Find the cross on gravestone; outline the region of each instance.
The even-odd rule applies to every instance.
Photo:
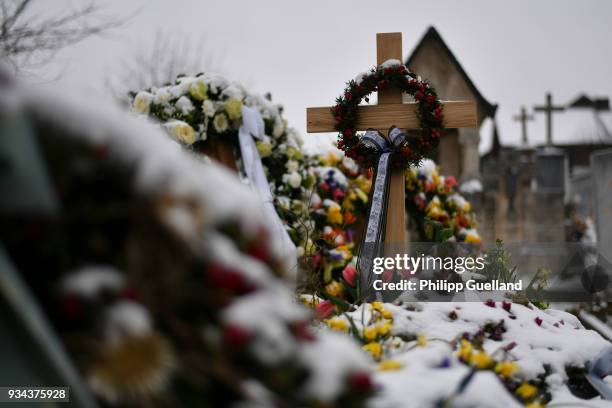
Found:
[[[547,143],[546,141],[547,146],[552,146],[552,113],[556,111],[563,111],[566,109],[561,106],[554,106],[552,102],[552,96],[550,92],[546,94],[546,105],[542,106],[535,106],[534,110],[538,112],[545,112],[546,116],[546,137]]]
[[[514,121],[520,121],[521,123],[522,137],[522,141],[523,145],[527,145],[528,143],[527,130],[527,122],[530,121],[534,120],[534,119],[533,115],[528,115],[524,106],[522,106],[520,115],[515,115],[513,118]]]
[[[376,129],[385,135],[389,128],[394,125],[402,130],[419,128],[419,120],[416,113],[417,103],[403,103],[402,92],[398,89],[389,88],[378,92],[378,105],[360,106],[357,110],[358,117],[357,124],[357,130]],[[389,191],[387,213],[387,223],[385,229],[385,243],[403,244],[407,242],[407,235],[405,217],[405,188],[404,169],[392,169]],[[455,101],[451,102],[443,102],[444,124],[445,128],[476,127],[477,123],[476,103],[470,101]],[[401,33],[377,33],[377,64],[379,65],[392,58],[403,62],[402,51],[402,38]],[[335,131],[335,122],[330,107],[309,107],[307,111],[307,133],[322,133]]]

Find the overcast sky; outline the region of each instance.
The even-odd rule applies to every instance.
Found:
[[[183,36],[193,42],[203,39],[207,56],[214,58],[216,67],[230,78],[239,81],[255,92],[271,92],[275,101],[283,104],[290,124],[305,133],[305,107],[330,105],[343,88],[344,82],[375,64],[375,32],[403,32],[404,55],[407,56],[430,24],[435,26],[479,89],[488,100],[499,105],[497,121],[503,143],[519,142],[520,126],[510,118],[525,104],[528,108],[544,102],[546,90],[552,91],[555,102],[566,103],[582,92],[602,96],[612,95],[612,0],[523,0],[503,1],[483,0],[461,1],[380,1],[316,0],[307,1],[257,0],[250,1],[158,0],[98,0],[106,15],[118,17],[132,16],[123,27],[102,38],[91,38],[66,50],[40,74],[49,76],[62,71],[60,82],[83,88],[92,97],[108,97],[105,82],[119,74],[123,64],[137,48],[149,48],[157,30]],[[58,12],[83,3],[76,0],[38,0],[38,12]],[[528,128],[532,136],[544,136],[544,117],[539,113]],[[489,128],[483,130],[483,145],[487,143]]]

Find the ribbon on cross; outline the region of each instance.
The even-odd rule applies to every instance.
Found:
[[[390,172],[393,154],[399,154],[399,148],[406,139],[408,135],[393,125],[388,132],[388,140],[379,131],[369,128],[362,137],[363,143],[376,151],[379,157],[376,171],[373,191],[368,216],[366,231],[359,253],[358,265],[362,282],[362,289],[367,291],[371,284],[371,272],[374,258],[380,256],[383,250],[390,180]]]
[[[254,139],[262,140],[265,136],[265,128],[263,119],[258,111],[246,106],[242,106],[242,123],[238,133],[240,150],[245,172],[252,185],[262,198],[264,209],[264,214],[272,227],[273,232],[281,239],[273,240],[278,247],[276,248],[288,262],[291,269],[297,272],[297,252],[296,247],[287,232],[274,207],[274,201]]]

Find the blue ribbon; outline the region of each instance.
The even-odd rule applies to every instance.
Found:
[[[588,372],[585,377],[603,398],[607,400],[612,400],[612,388],[602,379],[612,374],[612,347],[607,347],[601,351],[593,361],[587,364]]]
[[[368,129],[361,139],[362,143],[376,151],[379,157],[376,169],[375,181],[368,214],[368,221],[364,238],[360,246],[358,264],[362,284],[361,286],[362,294],[366,297],[373,281],[372,267],[374,258],[380,256],[383,250],[387,211],[387,201],[390,180],[389,173],[393,155],[399,152],[400,147],[408,136],[397,127],[393,126],[389,129],[388,139],[375,129]]]

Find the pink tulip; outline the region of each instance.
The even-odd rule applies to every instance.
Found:
[[[352,265],[347,265],[344,269],[342,273],[343,278],[349,286],[354,287],[355,287],[358,274],[357,269]]]
[[[316,305],[315,309],[317,318],[321,320],[325,319],[333,315],[334,311],[334,305],[331,301],[327,300],[321,302]]]
[[[457,185],[457,181],[455,177],[453,176],[447,176],[445,179],[445,184],[449,187],[451,188],[456,186]]]

